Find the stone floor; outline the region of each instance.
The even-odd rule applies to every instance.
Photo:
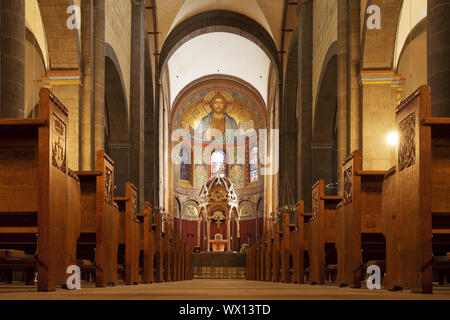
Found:
[[[340,288],[329,285],[304,285],[235,280],[194,280],[189,281],[132,286],[119,285],[115,287],[99,288],[89,287],[89,283],[82,283],[82,290],[70,291],[59,289],[55,292],[45,293],[38,293],[35,287],[29,287],[18,285],[0,285],[0,300],[87,300],[208,300],[325,300],[417,300],[429,299],[436,300],[450,300],[450,286],[440,287],[435,287],[433,294],[415,294],[410,291],[392,292],[384,290],[376,290]]]

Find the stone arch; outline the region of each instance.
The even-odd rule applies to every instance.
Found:
[[[179,199],[177,198],[179,197],[175,197],[174,200],[174,210],[177,210],[178,212],[178,216],[175,215],[175,213],[174,213],[174,217],[177,218],[181,219],[182,218],[181,203]]]
[[[68,29],[66,23],[69,16],[67,13],[67,8],[75,2],[72,0],[54,0],[50,1],[46,0],[38,0],[39,6],[46,35],[47,41],[49,60],[49,70],[69,70],[80,69],[80,42],[78,30],[72,30]]]
[[[246,38],[256,44],[267,54],[278,73],[280,76],[280,64],[276,45],[272,37],[265,28],[255,21],[244,15],[235,12],[224,10],[214,10],[201,13],[187,19],[176,26],[167,37],[161,51],[158,73],[160,75],[164,67],[173,53],[186,42],[195,37],[203,34],[215,32],[226,32],[236,34]]]
[[[395,72],[401,76],[402,80],[402,86],[401,95],[402,99],[406,98],[416,90],[420,86],[428,83],[427,73],[428,71],[428,62],[427,55],[428,51],[427,42],[428,38],[427,25],[427,18],[423,18],[414,28],[411,29],[401,50]]]
[[[320,77],[314,109],[313,124],[313,182],[321,178],[325,179],[326,193],[333,194],[337,194],[337,126],[336,122],[337,108],[337,43],[335,42],[330,47],[325,57]]]
[[[130,153],[128,103],[126,99],[126,93],[122,73],[116,54],[110,45],[106,44],[105,47],[105,149],[115,162],[115,174],[116,194],[121,195],[125,194],[125,184],[129,179],[129,151]]]
[[[370,16],[365,13],[362,27],[361,58],[361,70],[371,70],[375,69],[382,70],[392,70],[394,61],[396,37],[398,25],[401,9],[403,4],[403,0],[368,0],[366,8],[364,8],[364,13],[366,12],[368,7],[372,5],[378,5],[381,10],[382,28],[379,30],[368,30],[367,25],[367,18]]]

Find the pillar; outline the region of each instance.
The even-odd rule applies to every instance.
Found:
[[[393,87],[398,85],[398,80],[399,76],[394,74],[393,70],[366,70],[361,72],[360,81],[362,89],[361,128],[362,130],[361,137],[362,166],[363,170],[389,170],[392,166],[392,146],[387,143],[387,137],[389,133],[396,131],[395,118],[395,108],[397,101],[397,89]]]
[[[105,0],[94,0],[94,39],[93,43],[94,49],[94,108],[94,155],[99,150],[105,148],[105,71]]]
[[[428,0],[428,15],[427,19],[428,23],[428,51],[427,55],[428,61],[428,82],[431,88],[431,102],[432,116],[441,117],[450,117],[450,62],[449,58],[450,54],[450,26],[448,14],[450,10],[450,0]]]
[[[68,142],[67,154],[68,162],[68,168],[74,171],[80,170],[80,110],[82,86],[81,77],[81,72],[78,70],[60,70],[56,71],[50,70],[47,73],[47,77],[43,77],[44,81],[44,85],[48,85],[59,100],[66,106],[69,111]]]
[[[93,156],[94,158],[93,147],[93,129],[92,120],[94,101],[94,87],[93,74],[94,62],[93,58],[94,50],[93,51],[94,46],[93,42],[94,38],[93,17],[93,0],[82,0],[81,5],[81,64],[83,79],[83,83],[81,99],[80,122],[81,120],[80,131],[80,169],[88,171],[93,169],[94,165]]]
[[[360,123],[360,93],[359,78],[361,49],[360,32],[361,25],[360,10],[360,0],[349,0],[348,14],[349,24],[348,34],[349,38],[348,42],[349,52],[348,64],[349,81],[348,86],[350,91],[349,92],[348,100],[349,104],[349,121],[350,127],[348,132],[350,140],[349,142],[350,152],[361,148],[360,141],[360,134],[361,130]]]
[[[0,5],[1,15],[0,47],[1,51],[1,65],[0,69],[1,75],[1,99],[0,116],[4,118],[23,118],[25,105],[25,0],[2,0]]]
[[[348,74],[348,21],[347,0],[338,0],[338,46],[337,67],[338,91],[337,120],[338,124],[337,133],[337,171],[338,193],[340,196],[343,192],[343,185],[342,164],[349,153],[347,140],[348,138],[348,123],[347,119],[348,95],[348,84],[347,80]]]
[[[130,157],[130,180],[138,188],[138,208],[143,207],[144,199],[144,140],[145,116],[144,112],[145,106],[145,41],[145,5],[142,0],[137,0],[132,2],[131,45],[131,59],[130,82],[130,140],[131,144]]]
[[[201,242],[201,221],[203,220],[198,220],[197,233],[197,247],[201,248],[200,247]]]
[[[207,223],[207,233],[206,238],[207,236],[206,241],[206,251],[209,252],[210,250],[210,222],[211,222],[208,218]]]
[[[300,163],[299,174],[300,178],[299,193],[299,198],[305,200],[305,210],[311,211],[312,166],[312,153],[311,151],[312,137],[312,64],[313,54],[312,50],[313,32],[313,5],[312,0],[302,0],[298,6],[299,23],[298,27],[299,29],[298,70],[299,74],[298,89],[299,121],[298,127],[299,129],[299,157]]]
[[[227,222],[227,251],[232,251],[231,244],[231,222],[229,217],[226,222]]]

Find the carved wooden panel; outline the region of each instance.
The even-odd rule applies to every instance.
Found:
[[[112,176],[112,172],[107,166],[105,169],[105,202],[110,205],[112,205],[113,195]]]
[[[353,166],[348,167],[344,172],[344,204],[346,205],[352,203],[353,183]]]
[[[134,193],[132,195],[132,219],[135,223],[137,220],[137,195],[138,194]]]
[[[400,145],[399,143],[398,158],[399,168],[400,172],[414,165],[416,161],[415,138],[415,126],[416,114],[412,113],[407,117],[399,123]]]
[[[314,188],[313,194],[312,197],[312,209],[313,213],[312,220],[314,220],[318,218],[319,204],[319,188]]]
[[[51,139],[52,165],[56,168],[66,174],[67,161],[66,160],[66,141],[67,137],[66,130],[66,124],[53,113],[51,117]]]

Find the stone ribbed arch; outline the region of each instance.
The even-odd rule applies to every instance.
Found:
[[[369,30],[367,27],[367,19],[370,15],[366,14],[365,15],[362,32],[361,55],[361,70],[392,70],[394,60],[396,36],[403,0],[367,0],[367,7],[363,9],[367,12],[367,8],[372,5],[376,5],[380,7],[381,11],[381,30]]]
[[[235,12],[223,10],[214,10],[201,13],[189,18],[182,22],[175,28],[171,32],[168,36],[162,48],[160,58],[159,75],[173,53],[186,42],[195,37],[203,34],[215,32],[229,32],[244,37],[258,45],[267,55],[280,75],[280,64],[276,45],[271,35],[260,24],[244,15]]]
[[[67,28],[67,20],[70,16],[67,12],[68,7],[73,4],[73,0],[38,0],[38,2],[41,14],[46,35],[48,49],[50,70],[61,70],[80,69],[80,43],[77,30],[71,30]]]

